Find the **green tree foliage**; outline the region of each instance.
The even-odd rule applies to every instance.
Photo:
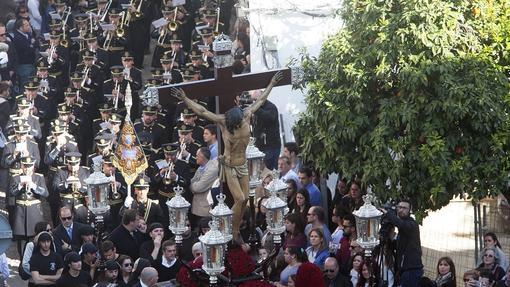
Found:
[[[474,200],[495,194],[505,189],[509,168],[510,104],[508,74],[510,54],[510,5],[508,0],[465,1],[427,0],[346,0],[341,11],[345,26],[335,35],[326,40],[318,57],[311,57],[304,53],[302,59],[305,72],[307,110],[301,116],[294,130],[306,160],[311,160],[323,172],[341,171],[348,178],[354,175],[360,176],[363,182],[373,186],[376,194],[383,200],[405,196],[412,200],[419,218],[423,217],[427,210],[434,210],[446,205],[453,196],[468,193]]]

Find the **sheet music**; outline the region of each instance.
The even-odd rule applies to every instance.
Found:
[[[161,18],[156,20],[152,22],[152,25],[157,29],[167,24],[169,22],[164,18],[163,17]]]
[[[172,0],[171,3],[172,1],[171,5],[172,7],[184,5],[186,4],[186,0]]]
[[[167,161],[165,160],[160,160],[155,162],[157,167],[159,168],[157,169],[160,169],[167,168],[169,165]]]

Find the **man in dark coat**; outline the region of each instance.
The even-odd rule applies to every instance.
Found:
[[[137,237],[135,233],[136,228],[137,224],[137,218],[138,214],[136,209],[126,209],[123,214],[121,225],[114,229],[110,235],[109,238],[114,244],[118,253],[130,256],[135,261],[139,256],[139,248],[141,243]]]
[[[69,206],[62,206],[59,211],[59,216],[61,224],[57,226],[53,232],[54,240],[57,252],[63,256],[71,251],[79,252],[81,244],[81,236],[80,238],[81,231],[85,225],[74,221],[74,217]]]

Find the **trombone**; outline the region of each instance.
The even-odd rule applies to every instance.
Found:
[[[104,22],[108,13],[110,7],[112,3],[112,0],[109,0],[105,7],[105,9],[103,13],[100,17],[100,22]],[[99,12],[98,14],[100,14]]]
[[[133,13],[135,18],[137,19],[141,18],[142,14],[141,9],[143,1],[144,0],[140,0],[139,5],[137,7],[135,12]]]
[[[63,16],[65,14],[64,20],[62,22],[62,38],[61,45],[67,48],[69,44],[69,43],[66,38],[66,29],[67,23],[69,16],[71,13],[71,7],[67,7],[63,12]]]
[[[124,25],[128,26],[130,16],[129,18],[129,16],[130,14],[125,11],[124,11],[120,21],[120,25],[115,31],[116,35],[120,38],[124,36],[125,32],[124,28]]]
[[[167,29],[173,32],[175,32],[178,28],[179,27],[179,23],[177,21],[178,7],[175,7],[174,12],[174,17],[172,21],[167,24]]]
[[[217,37],[219,34],[219,24],[220,16],[220,12],[221,10],[219,5],[216,10],[217,14],[215,29],[213,33],[214,37]]]
[[[174,163],[172,162],[171,162],[163,178],[163,184],[166,185],[170,185],[172,183],[171,174],[173,171],[174,167]]]

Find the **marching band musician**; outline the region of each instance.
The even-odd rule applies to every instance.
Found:
[[[209,27],[212,31],[217,32],[220,34],[224,32],[224,24],[220,22],[217,22],[218,15],[217,10],[213,9],[206,8],[201,10],[201,21],[197,22],[195,27],[197,27],[197,29],[193,30],[192,37],[193,35],[193,39],[198,39],[201,35],[200,30],[205,27]]]
[[[112,156],[113,155],[112,146],[112,139],[110,135],[108,134],[100,134],[102,135],[97,135],[94,139],[94,145],[95,147],[93,152],[88,155],[87,160],[87,165],[89,168],[93,168],[95,162],[100,161],[98,160],[103,160],[103,158]]]
[[[200,74],[199,78],[202,79],[207,79],[214,78],[214,70],[212,67],[208,67],[204,65],[202,53],[200,50],[196,49],[197,50],[193,50],[189,53],[189,57],[191,62],[191,67],[196,71],[198,70]]]
[[[76,104],[81,107],[82,112],[84,117],[88,118],[86,115],[89,115],[95,112],[95,105],[96,101],[95,94],[91,89],[85,86],[85,82],[90,78],[86,75],[80,72],[76,71],[71,74],[70,78],[71,82],[71,89],[76,92],[76,97],[72,98],[74,104]],[[66,102],[70,107],[69,101],[66,96]],[[88,122],[89,121],[85,121],[86,124],[90,126]],[[87,73],[90,73],[90,70],[86,70]],[[79,118],[83,119],[83,117]]]
[[[47,186],[52,186],[53,180],[58,168],[65,165],[65,154],[69,152],[77,152],[78,148],[77,144],[74,140],[74,137],[65,131],[65,127],[60,124],[60,120],[51,127],[51,135],[47,137],[45,148],[44,162],[49,167],[46,176],[47,182]],[[52,191],[49,198],[49,203],[53,222],[58,223],[57,212],[60,206],[60,196]]]
[[[58,124],[52,126],[51,135],[47,137],[44,160],[45,164],[49,167],[49,170],[47,176],[53,180],[53,174],[57,171],[58,167],[65,165],[65,154],[69,152],[77,152],[78,150],[77,144],[74,140],[74,137],[66,132],[64,127]]]
[[[148,198],[147,195],[149,191],[149,183],[147,177],[142,177],[137,180],[133,185],[135,198],[129,209],[133,209],[137,210],[138,214],[144,219],[148,226],[155,222],[164,223],[164,227],[168,225],[169,217],[165,217],[162,209],[158,201],[154,200]],[[122,214],[125,209],[124,205],[120,212]]]
[[[71,71],[74,71],[76,66],[79,62],[79,52],[86,48],[85,41],[85,36],[90,30],[90,26],[88,21],[90,15],[82,13],[83,14],[78,14],[74,16],[74,20],[75,26],[69,30],[69,35],[72,40],[70,47],[69,45],[70,53]]]
[[[167,135],[165,132],[165,126],[156,122],[157,116],[157,111],[155,107],[145,106],[143,110],[141,119],[134,123],[134,128],[136,133],[139,138],[143,138],[152,144],[150,145],[155,148],[159,148],[166,141]]]
[[[106,0],[96,0],[96,8],[91,10],[97,17],[96,22],[108,22],[108,14],[109,10],[111,7],[112,1]],[[99,25],[98,24],[96,28],[97,30],[101,29]]]
[[[81,72],[84,78],[80,83],[80,86],[89,92],[94,100],[88,103],[93,104],[103,101],[102,88],[103,80],[104,76],[99,65],[95,63],[97,58],[95,53],[89,50],[83,50],[81,54],[82,62],[76,66],[76,71]],[[99,52],[99,49],[95,50]]]
[[[49,37],[49,45],[46,46],[46,53],[49,55],[45,58],[48,63],[48,70],[49,74],[57,78],[59,82],[63,83],[63,87],[68,84],[69,56],[69,50],[61,44],[61,40],[62,34],[57,31],[51,31]]]
[[[140,98],[138,92],[142,87],[143,82],[142,79],[142,71],[134,66],[134,56],[129,52],[127,51],[123,53],[121,58],[122,60],[123,71],[122,71],[124,78],[128,83],[130,85],[133,104],[131,111],[132,118],[135,118],[139,116],[139,112]]]
[[[147,36],[150,19],[147,18],[148,0],[132,0],[128,3],[130,4],[125,13],[129,13],[125,16],[129,18],[126,29],[128,32],[127,50],[133,52],[134,64],[138,69],[143,69],[144,51],[148,44],[149,38]],[[122,0],[119,2],[127,4],[128,0]]]
[[[166,84],[170,84],[179,83],[183,82],[181,73],[179,71],[175,61],[171,55],[173,53],[166,53],[161,57],[160,62],[162,67],[163,73],[162,79],[165,85]]]
[[[194,142],[198,143],[200,147],[204,141],[203,138],[203,127],[197,124],[196,121],[198,117],[191,109],[185,107],[181,113],[182,125],[179,125],[174,129],[174,133],[172,138],[174,142],[179,140],[181,137],[181,133],[184,133],[179,129],[183,126],[187,126],[186,127],[191,129],[191,136]]]
[[[9,135],[14,134],[13,129],[18,119],[22,119],[27,122],[30,127],[29,135],[35,139],[40,140],[42,136],[41,126],[39,120],[36,116],[32,115],[30,108],[31,104],[27,100],[26,98],[21,98],[18,100],[17,107],[18,107],[17,114],[11,115],[5,129]]]
[[[38,118],[41,125],[41,127],[46,125],[50,121],[54,114],[51,110],[51,106],[50,105],[47,97],[38,92],[39,88],[39,82],[36,81],[36,79],[33,79],[24,85],[25,89],[24,94],[16,96],[17,104],[21,102],[24,97],[29,104],[31,104],[29,108],[32,114]]]
[[[213,60],[214,53],[213,55],[212,44],[214,39],[213,36],[213,29],[209,27],[205,27],[200,30],[201,40],[194,42],[193,45],[192,49],[194,50],[196,49],[201,51],[204,62],[207,66],[212,67],[214,66]]]
[[[99,118],[95,118],[92,122],[92,125],[93,133],[96,137],[101,130],[105,130],[110,125],[109,121],[112,114],[113,107],[108,103],[103,103],[98,106],[99,113]]]
[[[109,23],[113,25],[113,30],[105,31],[100,35],[99,40],[103,48],[103,49],[107,51],[109,56],[108,61],[111,66],[117,65],[121,65],[121,56],[126,46],[127,42],[125,28],[121,22],[123,18],[121,18],[121,10],[114,8],[112,8],[108,14],[109,18]]]
[[[85,111],[83,107],[83,99],[78,100],[77,95],[78,90],[71,87],[68,87],[64,93],[65,97],[63,103],[59,104],[59,107],[66,106],[66,109],[61,111],[69,112],[69,118],[70,122],[73,122],[79,125],[82,123],[87,124],[83,119],[85,116]],[[73,82],[76,78],[81,79],[78,73],[75,73],[72,78]],[[78,142],[82,142],[79,139]],[[78,137],[75,138],[78,139]]]
[[[98,46],[97,36],[93,33],[87,33],[85,36],[86,46],[84,50],[80,51],[80,56],[84,57],[83,56],[87,50],[91,53],[88,55],[95,55],[95,59],[92,59],[94,64],[98,66],[102,72],[101,74],[102,78],[103,78],[109,74],[109,67],[110,67],[109,63],[108,52],[102,48]],[[102,84],[102,81],[98,82]],[[83,61],[83,57],[81,60]]]
[[[170,31],[168,28],[169,24],[165,24],[157,29],[155,29],[150,33],[151,38],[156,39],[157,41],[153,54],[151,62],[151,67],[157,68],[161,67],[159,60],[164,53],[171,51],[171,42],[170,44],[171,37],[175,32]],[[172,13],[171,7],[164,6],[161,11],[164,19],[169,23],[173,18],[171,17]]]
[[[85,223],[87,222],[87,209],[84,200],[84,196],[87,192],[87,188],[84,181],[90,174],[88,167],[80,166],[80,163],[82,155],[78,152],[69,152],[65,154],[66,166],[58,168],[53,180],[53,192],[60,196],[61,205],[73,208],[75,214],[75,218],[78,222]]]
[[[78,143],[80,138],[78,124],[71,119],[71,111],[66,104],[62,103],[62,104],[58,105],[57,109],[58,111],[58,118],[51,123],[52,126],[57,125],[64,127],[65,131],[69,134],[73,136]]]
[[[177,154],[179,150],[179,144],[166,144],[162,147],[164,155],[164,158],[155,161],[154,169],[158,171],[154,175],[153,179],[155,183],[156,190],[158,191],[158,198],[160,205],[164,204],[175,195],[173,188],[177,186],[185,187],[186,191],[192,176],[189,166],[185,161],[177,159]],[[163,209],[166,218],[168,218],[168,210]]]
[[[37,143],[28,138],[30,127],[26,121],[22,119],[18,119],[14,128],[15,135],[13,139],[6,143],[3,151],[1,163],[2,167],[9,170],[9,175],[7,178],[8,182],[7,186],[10,186],[11,178],[22,173],[21,164],[21,158],[31,156],[34,160],[34,165],[36,169],[39,167],[40,159],[39,149]],[[9,195],[6,201],[7,210],[9,211],[9,220],[12,226],[14,216],[13,208],[15,204],[14,198]]]
[[[48,69],[49,67],[46,59],[41,59],[37,64],[36,77],[39,83],[39,92],[49,100],[53,105],[62,100],[63,96],[59,82],[55,77],[49,74]]]
[[[107,216],[105,224],[106,230],[111,231],[120,224],[120,218],[119,214],[121,209],[123,205],[126,194],[126,184],[121,174],[117,171],[112,162],[113,155],[103,157],[102,162],[102,172],[111,180],[108,193],[108,204],[110,207],[110,216]]]
[[[110,68],[111,74],[111,79],[104,81],[103,86],[103,91],[105,95],[111,95],[111,97],[106,99],[112,106],[114,111],[118,113],[121,112],[125,112],[124,101],[124,97],[126,88],[129,82],[125,78],[123,74],[123,66],[113,66]]]
[[[120,126],[122,122],[122,117],[118,114],[112,114],[108,121],[108,125],[107,123],[101,131],[97,134],[99,135],[103,135],[105,134],[110,136],[112,140],[112,151],[113,149],[114,151],[117,146],[117,139],[119,135],[120,130]]]
[[[180,155],[178,159],[182,160],[189,164],[191,174],[194,173],[198,167],[196,163],[196,154],[197,150],[202,146],[193,139],[193,133],[194,127],[185,124],[181,124],[178,128],[178,142],[174,143],[180,145],[180,151],[179,155]]]
[[[175,6],[171,11],[171,16],[170,16],[172,20],[175,18],[178,25],[177,33],[180,40],[182,40],[182,47],[185,51],[189,52],[191,49],[192,40],[191,36],[195,26],[195,22],[192,16],[189,15],[186,10],[183,6],[178,6],[177,12],[177,16],[175,16]]]
[[[9,191],[10,196],[15,198],[15,203],[13,229],[12,228],[13,234],[17,240],[18,250],[22,255],[22,241],[28,241],[31,237],[35,236],[34,230],[35,224],[44,218],[40,199],[48,197],[48,192],[43,175],[34,172],[35,160],[30,156],[25,156],[21,158],[21,173],[14,176],[11,180]]]

